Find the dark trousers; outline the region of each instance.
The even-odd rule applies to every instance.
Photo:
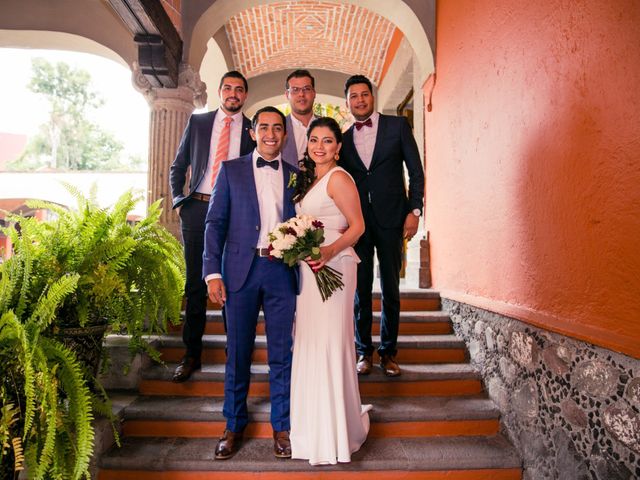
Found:
[[[257,321],[260,307],[264,312],[269,372],[269,382],[271,406],[271,423],[274,431],[290,430],[290,388],[292,357],[292,331],[296,300],[295,278],[291,269],[283,263],[255,256],[245,283],[238,291],[228,291],[225,306],[227,326],[227,356],[225,368],[225,380],[223,413],[227,421],[227,429],[236,432],[242,431],[248,423],[247,397],[249,392],[251,359],[254,348]]]
[[[363,212],[366,228],[356,245],[355,250],[361,261],[358,266],[357,285],[354,307],[356,334],[356,349],[359,355],[372,355],[374,348],[372,342],[372,293],[374,274],[374,248],[377,253],[380,270],[380,279],[382,296],[381,341],[377,351],[381,355],[395,355],[397,351],[397,343],[399,324],[400,300],[399,288],[400,272],[402,261],[402,240],[403,228],[382,228],[377,224],[370,208],[366,208]]]
[[[186,348],[186,356],[200,359],[202,350],[202,338],[206,323],[207,287],[202,277],[202,259],[204,247],[204,238],[205,222],[208,206],[208,202],[192,199],[185,202],[182,207],[180,213],[186,270],[185,298],[186,296],[185,319],[183,327],[183,342]]]

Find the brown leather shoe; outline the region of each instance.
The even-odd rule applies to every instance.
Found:
[[[233,432],[229,430],[225,430],[223,436],[219,438],[218,442],[215,449],[215,460],[225,460],[231,458],[239,449],[241,445],[243,437],[243,432]]]
[[[371,373],[372,367],[372,355],[360,355],[358,358],[356,368],[358,375],[367,375]]]
[[[386,376],[393,377],[401,375],[401,370],[393,355],[382,355],[380,358],[380,365],[384,372]]]
[[[291,458],[291,447],[289,435],[288,431],[273,432],[274,444],[274,453],[277,458]]]
[[[201,369],[201,360],[191,357],[184,357],[181,362],[176,369],[172,378],[172,382],[180,383],[185,381],[189,379],[194,371]]]

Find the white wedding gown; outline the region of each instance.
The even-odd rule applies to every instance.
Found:
[[[290,417],[291,421],[290,438],[293,458],[309,460],[312,465],[335,464],[339,462],[350,462],[351,454],[357,451],[365,441],[369,430],[369,415],[370,405],[362,406],[357,378],[354,333],[353,307],[356,284],[356,271],[359,260],[351,246],[336,255],[327,265],[342,273],[343,289],[335,292],[326,302],[322,301],[313,272],[305,262],[300,264],[301,291],[297,299],[292,368]],[[338,170],[345,172],[341,167],[335,167],[316,184],[296,207],[296,212],[312,215],[324,224],[325,244],[333,242],[347,226],[346,219],[326,192],[329,177]]]

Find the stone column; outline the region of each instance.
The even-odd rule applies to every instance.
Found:
[[[147,206],[159,199],[164,199],[162,204],[163,210],[160,222],[172,232],[176,237],[180,238],[180,228],[178,216],[171,208],[172,197],[169,184],[169,172],[170,166],[174,159],[180,140],[188,119],[195,108],[202,108],[207,102],[206,85],[201,81],[198,73],[193,70],[191,66],[182,63],[180,70],[178,88],[168,88],[154,87],[140,70],[138,64],[134,61],[133,70],[133,83],[136,89],[142,93],[150,106],[149,145],[149,163],[147,191]]]

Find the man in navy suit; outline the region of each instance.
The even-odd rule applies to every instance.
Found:
[[[286,124],[284,115],[274,107],[263,107],[253,117],[251,134],[257,143],[256,149],[250,154],[233,161],[223,162],[213,192],[206,219],[203,273],[211,300],[224,304],[227,324],[227,358],[225,368],[224,404],[223,413],[227,421],[226,428],[215,449],[215,458],[222,460],[232,457],[239,448],[248,419],[247,398],[249,389],[251,359],[255,340],[257,319],[261,307],[264,313],[268,355],[271,410],[275,457],[288,459],[291,455],[289,436],[289,421],[292,333],[297,287],[295,271],[282,262],[270,259],[268,234],[277,224],[294,216],[295,212],[289,180],[295,169],[282,160],[280,152],[286,136]]]
[[[250,121],[241,112],[248,93],[247,80],[238,71],[229,71],[221,78],[218,92],[221,107],[215,111],[191,116],[184,132],[174,161],[170,170],[170,182],[174,207],[180,216],[186,266],[186,283],[185,287],[186,307],[183,336],[186,352],[173,377],[174,382],[184,382],[201,366],[202,339],[206,322],[207,289],[202,277],[202,257],[204,245],[205,219],[209,200],[217,172],[223,160],[239,157],[252,151],[255,144],[250,135]],[[183,193],[189,169],[191,174],[187,193]]]
[[[344,135],[341,154],[342,166],[353,176],[358,188],[366,229],[354,248],[361,260],[358,269],[355,302],[356,348],[359,355],[357,365],[358,374],[363,375],[369,374],[372,368],[372,291],[375,247],[380,267],[382,297],[381,340],[377,350],[380,357],[380,364],[386,376],[397,376],[402,372],[396,360],[400,305],[399,287],[403,239],[411,239],[417,232],[419,218],[422,212],[424,188],[424,173],[418,149],[409,125],[404,117],[387,116],[374,112],[374,99],[371,82],[361,74],[349,78],[345,85],[346,104],[357,121]],[[408,196],[405,182],[403,163],[407,167],[409,178]]]
[[[307,130],[310,123],[315,117],[313,111],[316,94],[315,89],[315,82],[314,78],[308,70],[295,70],[288,75],[285,84],[285,95],[291,107],[291,112],[286,118],[286,126],[288,134],[282,153],[284,161],[297,167],[299,161],[303,156],[307,146]]]

